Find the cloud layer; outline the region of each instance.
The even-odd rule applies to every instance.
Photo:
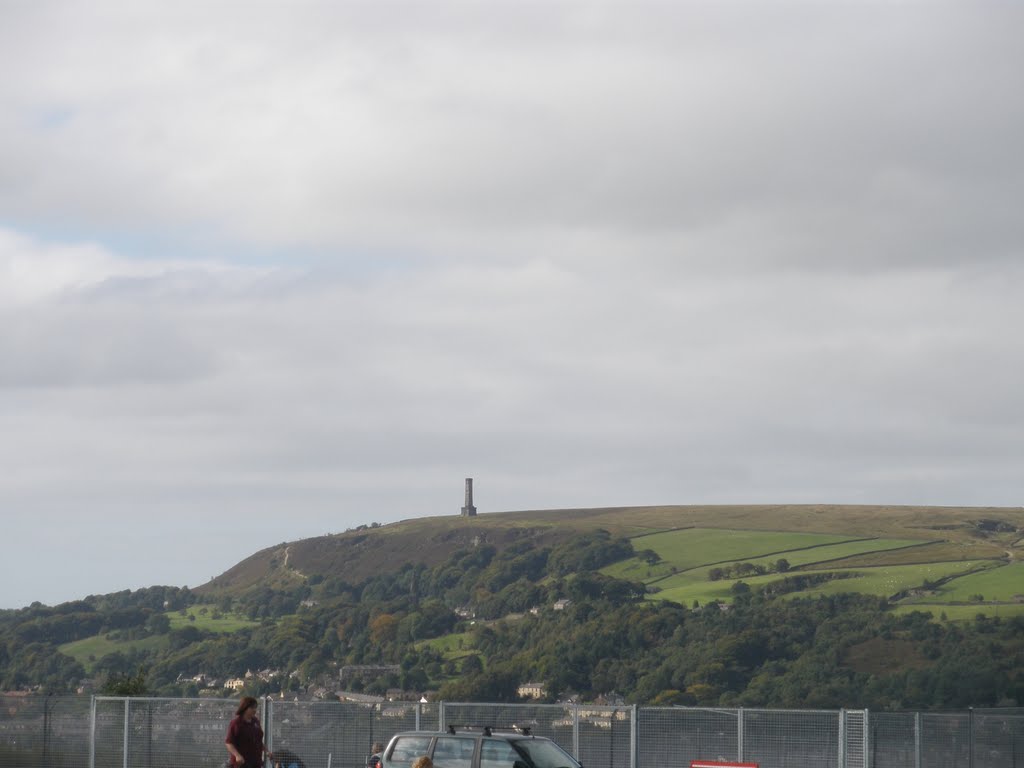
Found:
[[[42,2],[0,9],[0,66],[23,75],[0,82],[0,458],[0,506],[12,513],[16,557],[6,562],[0,606],[162,582],[198,584],[264,545],[375,521],[458,512],[462,477],[475,476],[481,510],[692,502],[814,502],[1020,504],[1024,416],[1016,385],[1024,371],[1021,224],[1023,100],[1012,82],[1024,63],[1013,33],[1024,11],[1008,4],[582,4],[261,4],[239,16],[237,6]],[[91,578],[16,579],[43,551]]]

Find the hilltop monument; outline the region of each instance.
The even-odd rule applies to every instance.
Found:
[[[477,515],[477,510],[473,503],[473,478],[466,478],[465,483],[465,504],[461,509],[461,515],[468,517]]]

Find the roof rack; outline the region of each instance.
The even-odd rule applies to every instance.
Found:
[[[447,725],[447,733],[454,735],[457,731],[468,732],[480,732],[485,736],[491,736],[495,731],[500,732],[514,732],[523,735],[530,735],[530,727],[526,726],[513,725],[508,727],[495,727],[488,725],[476,725],[467,724],[459,726],[451,725]]]

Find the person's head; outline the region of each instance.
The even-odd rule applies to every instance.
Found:
[[[433,762],[429,756],[423,755],[416,759],[412,764],[411,768],[433,768]]]
[[[371,754],[377,754],[383,752],[385,746],[380,742],[374,742],[371,748]]]
[[[258,702],[254,697],[246,696],[241,699],[238,707],[236,711],[236,716],[245,716],[247,711],[252,710],[252,715],[255,715],[258,708]]]

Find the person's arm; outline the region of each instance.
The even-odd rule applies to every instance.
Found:
[[[237,739],[237,729],[235,721],[232,721],[228,729],[225,741],[225,745],[227,750],[233,757],[237,765],[245,765],[245,760],[233,742]]]
[[[230,741],[226,741],[225,744],[228,752],[234,757],[236,764],[240,765],[244,765],[245,761],[242,755],[237,749]]]

